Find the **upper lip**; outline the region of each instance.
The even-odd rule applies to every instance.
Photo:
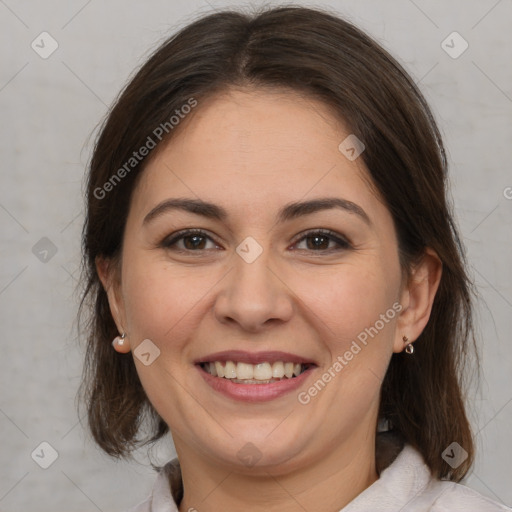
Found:
[[[239,350],[229,350],[213,353],[199,358],[194,361],[194,364],[219,361],[220,362],[233,361],[251,364],[257,364],[267,362],[272,363],[280,361],[304,364],[316,364],[313,360],[295,354],[279,351],[250,352]]]

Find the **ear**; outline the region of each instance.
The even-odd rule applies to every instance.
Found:
[[[126,322],[124,305],[122,299],[120,278],[117,266],[113,260],[101,257],[97,257],[95,261],[97,273],[107,295],[111,313],[120,334],[125,333]],[[122,345],[114,343],[113,346],[115,350],[121,353],[126,353],[130,351],[130,346],[127,338]]]
[[[418,263],[414,267],[408,282],[402,290],[400,302],[403,308],[397,321],[396,327],[397,329],[395,342],[393,351],[397,353],[402,351],[408,344],[415,341],[420,335],[426,326],[430,316],[434,299],[440,283],[442,272],[442,263],[436,252],[430,248],[426,248],[423,255]],[[408,338],[407,342],[403,342],[403,336]]]

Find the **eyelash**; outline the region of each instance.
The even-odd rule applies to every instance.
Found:
[[[351,249],[352,248],[351,244],[347,240],[331,230],[321,229],[314,229],[302,233],[301,236],[294,244],[295,245],[311,237],[318,236],[327,238],[336,243],[339,247],[335,248],[316,250],[310,250],[311,252],[322,253],[328,253]],[[177,249],[174,246],[180,241],[188,237],[197,236],[206,238],[216,243],[206,232],[200,229],[186,229],[188,230],[181,231],[163,240],[160,246],[167,249],[180,251],[181,252],[200,252],[209,249],[201,249],[195,250],[179,248]],[[307,249],[297,249],[300,250],[309,250]]]

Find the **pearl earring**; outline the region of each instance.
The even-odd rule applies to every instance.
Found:
[[[414,347],[412,343],[409,343],[405,348],[405,352],[410,355],[414,353]],[[403,340],[405,344],[406,343],[408,342],[408,338],[405,336],[403,336]]]
[[[116,336],[113,341],[112,344],[114,348],[119,347],[123,347],[124,345],[125,340],[126,336],[126,333],[124,333],[120,336]]]

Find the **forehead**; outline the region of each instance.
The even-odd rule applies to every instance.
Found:
[[[316,197],[337,196],[356,202],[371,214],[378,215],[383,206],[370,189],[368,174],[360,158],[350,162],[337,147],[350,133],[340,120],[333,116],[328,105],[294,91],[242,90],[235,89],[199,102],[193,113],[183,120],[179,129],[147,165],[133,198],[133,206],[141,211],[146,211],[157,203],[169,197],[194,197],[239,209],[238,213],[270,213],[272,206]]]
[[[185,125],[170,142],[173,153],[195,150],[189,156],[203,158],[205,153],[238,161],[245,166],[250,165],[249,156],[255,164],[260,157],[268,166],[269,160],[281,154],[292,163],[299,163],[321,152],[329,153],[329,149],[338,147],[340,135],[346,131],[341,122],[331,114],[328,106],[312,98],[291,90],[253,89],[232,89],[209,98],[203,103],[199,102],[198,107]]]

